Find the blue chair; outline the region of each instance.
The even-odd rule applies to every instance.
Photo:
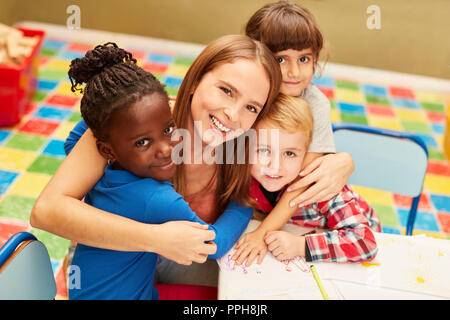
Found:
[[[423,183],[426,172],[428,160],[428,151],[426,146],[420,138],[408,133],[355,124],[342,123],[333,125],[334,138],[337,152],[348,152],[353,158],[355,169],[348,182],[350,184],[383,190],[413,198],[406,226],[406,235],[412,235],[415,220],[420,197],[423,189]]]
[[[50,300],[55,298],[56,294],[56,285],[50,259],[47,250],[43,244],[35,238],[35,236],[27,232],[21,232],[12,236],[0,249],[0,300]]]

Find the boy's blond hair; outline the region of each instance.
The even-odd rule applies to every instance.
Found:
[[[304,135],[306,143],[306,148],[309,148],[312,139],[313,131],[313,117],[310,106],[303,98],[299,97],[290,96],[280,93],[272,105],[270,112],[265,114],[259,121],[259,125],[263,123],[290,133],[300,132]]]

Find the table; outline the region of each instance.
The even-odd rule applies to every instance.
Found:
[[[329,297],[336,300],[355,299],[450,299],[450,241],[425,237],[425,235],[413,236],[405,236],[381,233],[375,233],[377,243],[379,251],[375,259],[364,263],[313,263]],[[297,257],[289,261],[278,262],[269,252],[260,266],[254,263],[249,267],[235,265],[230,259],[234,250],[233,248],[218,261],[220,270],[219,275],[218,298],[222,300],[233,299],[252,299],[256,300],[271,299],[324,299],[309,268],[312,263],[306,263],[303,258]],[[295,234],[302,234],[312,229],[289,224],[282,229]],[[254,230],[260,222],[252,219],[245,233]]]

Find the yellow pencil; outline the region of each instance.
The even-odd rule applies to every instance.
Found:
[[[318,286],[324,299],[325,300],[329,300],[329,297],[324,288],[321,281],[318,276],[317,272],[314,266],[312,265],[311,264],[310,268],[312,272]]]

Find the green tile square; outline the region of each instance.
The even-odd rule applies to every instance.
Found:
[[[41,48],[40,54],[43,56],[51,57],[56,55],[57,53],[58,55],[59,50],[57,49],[53,49],[42,47],[44,48]]]
[[[375,205],[371,205],[379,217],[381,226],[398,227],[400,226],[398,216],[396,212],[392,206],[380,205],[373,204]]]
[[[193,63],[194,59],[195,58],[182,56],[177,56],[175,59],[174,63],[177,64],[188,66],[189,66]]]
[[[429,159],[434,160],[438,160],[445,161],[446,159],[445,155],[443,154],[441,150],[435,148],[429,147],[428,146],[428,151]]]
[[[0,218],[11,218],[27,222],[29,220],[30,214],[36,199],[32,198],[15,195],[6,195],[0,202]]]
[[[175,96],[176,98],[178,91],[178,87],[174,87],[169,86],[165,87],[165,88],[169,96]]]
[[[330,106],[332,110],[336,109],[336,103],[333,99],[329,99],[330,103]]]
[[[54,260],[63,260],[68,251],[71,242],[68,240],[42,230],[33,228],[29,231],[35,235],[37,239],[43,243],[46,247],[48,251],[50,258]]]
[[[47,140],[46,138],[34,135],[23,134],[17,133],[11,137],[5,145],[5,147],[22,150],[31,151],[38,151],[43,145]]]
[[[424,122],[410,121],[402,120],[401,123],[405,131],[409,132],[430,134],[433,132],[432,131],[428,123]]]
[[[52,80],[59,80],[66,79],[68,76],[67,71],[58,70],[50,69],[41,69],[39,73],[39,78],[44,78]]]
[[[47,97],[47,93],[46,92],[38,91],[37,91],[34,96],[33,101],[36,102],[41,102]]]
[[[82,118],[82,116],[80,112],[79,111],[75,111],[67,121],[72,122],[79,122]]]
[[[156,73],[152,73],[155,77],[156,79],[157,77],[158,81],[163,82],[164,75]]]
[[[425,102],[421,102],[422,107],[427,110],[430,111],[445,113],[445,109],[443,104],[435,103]]]
[[[341,80],[337,80],[336,83],[337,87],[340,88],[353,90],[357,90],[358,91],[360,89],[358,84],[353,82]]]
[[[366,117],[367,116],[362,115],[349,113],[343,112],[341,112],[340,115],[341,121],[344,122],[355,123],[359,124],[368,125],[368,121]]]
[[[380,97],[368,95],[366,95],[367,104],[368,103],[380,105],[389,106],[390,104],[389,100],[388,99],[384,97]]]
[[[41,155],[33,162],[27,170],[27,171],[32,172],[48,174],[53,175],[56,171],[60,164],[62,163],[63,159],[48,156],[42,155]]]

